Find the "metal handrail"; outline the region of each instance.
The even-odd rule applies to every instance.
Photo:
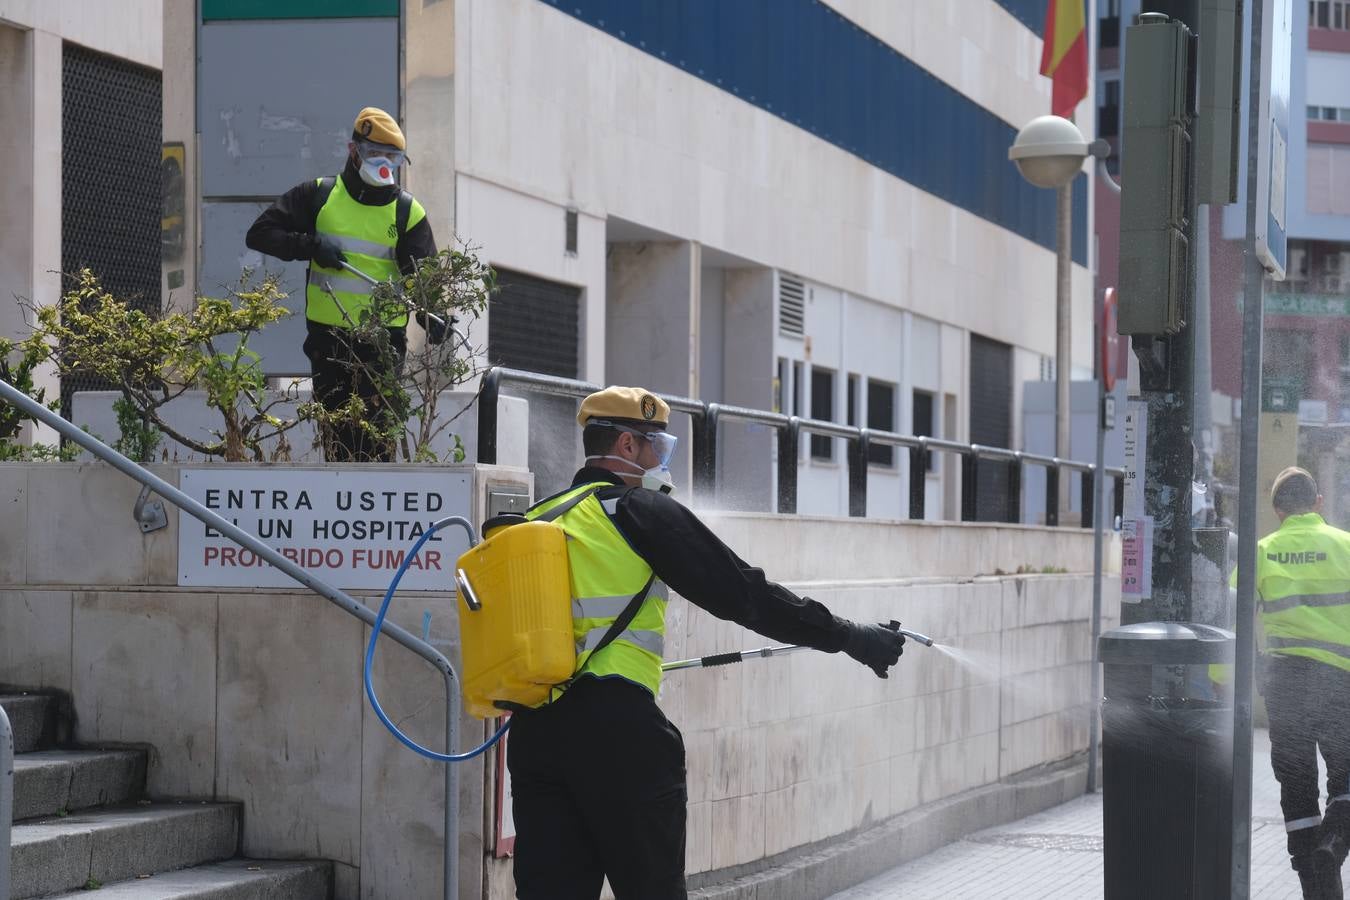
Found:
[[[350,596],[296,565],[252,535],[207,508],[181,491],[0,379],[0,397],[105,461],[229,539],[246,548],[295,580],[371,627],[376,623],[376,613]],[[385,621],[382,632],[436,667],[444,677],[447,701],[446,738],[447,752],[455,753],[460,705],[457,673],[448,659],[436,649],[396,624]],[[456,767],[449,763],[445,767],[445,897],[450,900],[458,895],[458,795]],[[9,796],[0,787],[0,804]],[[5,852],[1,866],[8,866],[9,855]],[[8,896],[8,892],[0,889],[0,899]],[[7,840],[9,832],[5,827],[2,839]],[[0,744],[0,758],[5,753]]]
[[[11,832],[13,808],[14,742],[13,730],[6,712],[0,706],[0,900],[7,900],[10,896]]]
[[[1082,527],[1091,528],[1093,499],[1090,488],[1095,468],[1093,463],[919,435],[908,435],[792,416],[776,412],[659,394],[676,411],[689,415],[692,422],[694,488],[706,497],[715,491],[718,424],[723,420],[750,422],[774,428],[777,436],[778,513],[795,514],[801,433],[840,438],[848,442],[849,515],[865,516],[870,445],[905,447],[910,453],[909,518],[925,519],[924,480],[914,474],[927,471],[929,457],[936,452],[955,454],[963,460],[962,520],[971,521],[978,519],[977,494],[980,460],[1008,466],[1007,522],[1020,523],[1022,471],[1029,464],[1046,469],[1046,525],[1058,525],[1058,490],[1061,471],[1078,472],[1085,489],[1082,495]],[[505,384],[519,385],[533,392],[578,399],[602,388],[598,384],[498,366],[490,368],[483,376],[478,408],[478,463],[495,464],[497,460],[498,401]],[[1114,515],[1122,515],[1124,471],[1118,468],[1104,468],[1102,473],[1115,479]]]

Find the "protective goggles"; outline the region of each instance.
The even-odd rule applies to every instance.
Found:
[[[677,436],[663,431],[646,432],[636,428],[608,420],[590,419],[587,424],[610,427],[648,440],[657,456],[661,467],[667,467],[674,454],[678,440]]]
[[[384,144],[378,144],[357,139],[356,144],[357,154],[363,161],[374,158],[381,158],[387,160],[392,168],[397,168],[403,165],[407,160],[405,152]]]

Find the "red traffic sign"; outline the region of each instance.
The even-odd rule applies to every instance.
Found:
[[[1104,290],[1099,328],[1100,338],[1098,352],[1098,375],[1103,381],[1106,392],[1112,392],[1116,384],[1120,342],[1121,338],[1118,332],[1118,304],[1115,287],[1109,287]]]

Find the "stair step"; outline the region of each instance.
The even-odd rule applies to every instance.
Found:
[[[53,696],[40,694],[0,695],[0,705],[9,717],[14,736],[16,754],[31,752],[51,746],[55,738],[58,707]]]
[[[138,798],[144,792],[146,755],[140,750],[99,751],[95,750],[48,750],[22,754],[15,759],[14,803],[13,817],[15,821],[94,807],[123,803]]]
[[[237,850],[240,816],[238,804],[194,803],[161,803],[109,808],[57,817],[31,820],[14,826],[12,834],[12,894],[15,900],[77,890],[93,880],[104,884],[233,857]]]
[[[328,900],[332,894],[332,868],[329,862],[300,862],[235,859],[152,876],[105,885],[93,896],[103,900],[126,898],[130,900],[260,900]],[[90,892],[82,890],[61,895],[57,898],[91,898]]]

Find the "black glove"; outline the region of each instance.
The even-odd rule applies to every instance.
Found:
[[[335,240],[325,235],[314,235],[311,252],[311,259],[324,268],[336,269],[341,267],[341,263],[346,262],[347,258]]]
[[[849,656],[872,669],[879,678],[888,678],[887,669],[897,663],[902,653],[905,640],[904,635],[898,632],[898,622],[895,629],[883,624],[866,624],[851,622],[845,622],[848,632],[843,650]]]
[[[436,345],[443,343],[449,332],[449,327],[443,318],[431,316],[424,311],[417,311],[416,316],[416,321],[425,330],[429,343]]]

